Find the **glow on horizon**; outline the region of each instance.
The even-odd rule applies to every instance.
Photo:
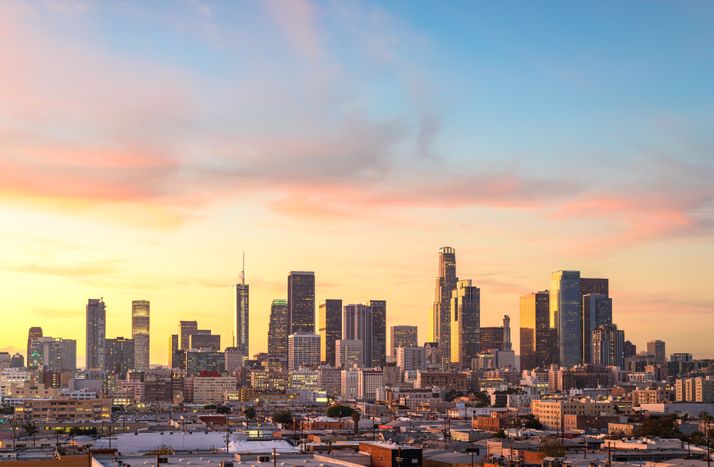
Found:
[[[510,314],[516,348],[520,295],[547,288],[552,270],[577,269],[586,277],[610,277],[615,321],[641,349],[648,339],[665,339],[669,352],[690,351],[699,357],[714,357],[703,329],[714,328],[714,303],[710,291],[714,265],[714,93],[712,5],[703,3],[552,2],[547,5],[409,4],[289,1],[242,3],[188,0],[167,11],[156,4],[51,0],[0,2],[0,234],[4,247],[0,270],[0,308],[7,319],[0,335],[3,348],[24,352],[28,327],[41,325],[47,335],[78,339],[78,361],[84,362],[84,306],[88,298],[105,297],[109,337],[130,335],[131,299],[152,301],[152,363],[166,363],[168,340],[181,319],[195,319],[230,343],[234,301],[231,285],[239,280],[241,253],[245,249],[251,296],[251,353],[265,350],[270,301],[285,297],[286,277],[290,270],[315,270],[318,300],[341,297],[345,303],[387,299],[389,324],[419,324],[421,342],[429,338],[437,249],[445,244],[457,248],[457,274],[481,287],[483,325],[498,325],[503,314]]]

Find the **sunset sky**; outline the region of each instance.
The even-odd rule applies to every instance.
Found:
[[[265,350],[270,301],[286,297],[286,278],[290,270],[315,270],[318,300],[341,297],[345,303],[387,299],[389,324],[419,324],[420,341],[428,340],[439,246],[456,247],[458,277],[472,279],[482,290],[482,326],[498,325],[503,314],[511,315],[517,349],[519,295],[548,288],[551,271],[578,268],[585,277],[609,277],[615,321],[641,350],[649,339],[665,339],[668,353],[688,350],[698,357],[714,357],[714,5],[703,1],[483,2],[311,2],[296,0],[249,2],[177,1],[173,2],[11,1],[0,1],[0,309],[0,348],[24,353],[29,326],[42,326],[46,335],[78,339],[78,359],[84,364],[85,304],[89,297],[104,297],[108,307],[108,337],[130,336],[130,300],[148,299],[152,307],[152,363],[166,363],[168,338],[181,319],[195,319],[230,343],[236,283],[244,250],[251,293],[251,353]]]

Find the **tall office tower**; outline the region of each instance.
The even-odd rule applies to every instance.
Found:
[[[179,334],[180,342],[179,340],[180,350],[186,350],[190,349],[190,336],[198,330],[198,325],[197,321],[180,321],[179,326]]]
[[[106,323],[106,308],[102,298],[98,299],[89,299],[86,308],[86,369],[104,369],[105,353]]]
[[[321,361],[331,366],[336,366],[335,361],[336,341],[342,338],[342,300],[338,299],[328,299],[319,304],[318,321],[319,334],[321,338]]]
[[[435,295],[435,301],[433,307],[433,322],[432,326],[433,340],[438,343],[443,357],[448,360],[450,349],[450,326],[451,318],[450,309],[452,294],[458,280],[456,273],[456,266],[455,249],[450,247],[443,247],[439,249],[439,258],[438,267],[439,275],[436,280]]]
[[[106,347],[104,367],[103,368],[117,376],[121,379],[125,379],[127,372],[135,368],[135,353],[134,340],[121,337],[113,339],[106,339]]]
[[[609,279],[605,278],[587,278],[581,277],[580,280],[581,297],[585,295],[594,294],[600,294],[609,297]]]
[[[197,330],[189,336],[189,348],[192,350],[199,350],[219,352],[221,349],[220,335],[213,335],[211,330]]]
[[[172,368],[173,357],[174,353],[179,350],[179,334],[172,334],[169,338],[168,368]]]
[[[363,366],[364,361],[363,352],[363,343],[361,340],[337,339],[336,346],[335,367],[349,368],[354,365]]]
[[[656,340],[647,342],[647,354],[655,356],[655,363],[662,365],[666,360],[665,346],[665,342],[661,340]]]
[[[344,307],[343,324],[343,339],[348,340],[361,340],[363,348],[363,359],[362,366],[368,367],[372,364],[373,334],[373,329],[372,308],[363,304],[349,304]]]
[[[304,366],[317,367],[320,363],[320,335],[312,333],[293,333],[288,338],[288,370],[292,371]]]
[[[369,305],[372,311],[372,339],[371,362],[371,367],[382,367],[386,365],[386,338],[387,334],[386,327],[386,323],[387,305],[385,300],[370,300]]]
[[[503,340],[502,351],[512,351],[511,333],[510,322],[510,318],[508,315],[504,315],[503,322]]]
[[[288,277],[288,297],[287,301],[288,307],[289,329],[289,335],[300,332],[305,333],[315,333],[315,279],[314,272],[292,271]]]
[[[272,357],[277,358],[286,359],[288,354],[288,345],[289,325],[288,306],[287,301],[283,299],[274,299],[272,302],[269,324],[268,343],[268,354]]]
[[[245,258],[243,255],[243,268],[241,274],[241,282],[236,285],[236,341],[234,345],[242,352],[244,356],[249,356],[249,285],[245,283]]]
[[[27,355],[26,353],[27,367],[30,368],[36,368],[39,366],[38,362],[41,362],[41,351],[37,349],[37,347],[33,345],[33,340],[43,337],[43,331],[41,327],[30,327],[28,332],[27,347]]]
[[[503,328],[499,326],[480,327],[480,351],[485,352],[498,351],[503,350]]]
[[[598,326],[606,324],[612,324],[612,299],[601,293],[591,293],[582,295],[582,307],[581,305],[582,314],[581,321],[583,341],[583,350],[582,363],[587,364],[594,363],[591,354],[591,344],[593,333]]]
[[[76,372],[76,340],[47,338],[37,339],[42,342],[42,363],[45,370],[51,372],[60,372],[65,371],[73,373]]]
[[[145,300],[136,300],[132,302],[132,337],[134,341],[135,355],[134,359],[135,369],[139,371],[147,371],[150,367],[150,302]]]
[[[628,340],[626,340],[624,344],[624,356],[627,357],[635,357],[637,354],[637,348],[635,344]]]
[[[452,294],[452,300],[450,308],[451,316],[450,342],[451,346],[451,362],[463,368],[469,368],[472,358],[476,356],[480,350],[480,289],[472,284],[472,280],[459,280]]]
[[[563,367],[569,368],[579,363],[582,355],[581,320],[581,298],[580,271],[557,271],[552,274],[549,303],[550,307],[550,325],[557,330],[558,363]]]
[[[624,331],[618,329],[616,325],[610,324],[602,324],[593,331],[591,343],[592,364],[603,367],[610,366],[616,366],[624,370]]]
[[[414,347],[418,346],[418,326],[400,325],[390,327],[390,337],[391,353],[392,357],[396,358],[396,348],[404,346]]]
[[[520,300],[520,334],[521,370],[530,370],[538,367],[545,368],[551,363],[550,346],[549,295],[548,291],[541,291],[522,296]]]

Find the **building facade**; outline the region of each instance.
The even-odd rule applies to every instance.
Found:
[[[106,309],[105,304],[102,299],[89,299],[86,308],[86,369],[103,369],[105,361],[106,314]]]
[[[456,273],[456,262],[455,249],[451,247],[443,247],[439,249],[438,264],[438,277],[436,278],[435,295],[435,299],[432,311],[432,337],[434,342],[438,342],[444,358],[448,360],[451,346],[450,339],[450,329],[451,315],[450,311],[452,292],[455,287],[458,280]]]
[[[402,325],[397,325],[390,328],[390,336],[391,356],[395,358],[397,353],[396,348],[403,346],[413,347],[418,346],[418,326]]]
[[[268,353],[271,357],[286,360],[288,352],[289,319],[288,314],[288,307],[287,300],[283,299],[274,299],[271,304],[271,308],[269,324],[268,341]]]
[[[480,289],[472,284],[471,280],[459,280],[452,293],[452,300],[450,308],[451,320],[450,341],[451,347],[450,354],[452,363],[462,368],[470,367],[471,359],[479,353],[480,349]]]
[[[336,366],[336,341],[342,338],[342,300],[338,299],[328,299],[319,304],[318,321],[318,332],[321,338],[321,361],[327,365]]]
[[[582,352],[581,321],[581,298],[580,271],[557,271],[552,274],[549,301],[551,326],[555,328],[557,332],[558,363],[563,366],[570,367],[580,363]]]
[[[288,336],[288,371],[294,371],[302,366],[317,367],[320,363],[320,335],[312,333],[295,333]]]
[[[150,302],[145,300],[136,300],[132,302],[132,337],[134,341],[134,347],[135,351],[134,364],[136,370],[143,371],[147,371],[150,366]]]
[[[293,271],[289,274],[287,283],[288,295],[287,301],[289,325],[289,334],[302,333],[315,333],[315,277],[314,272],[298,271]]]

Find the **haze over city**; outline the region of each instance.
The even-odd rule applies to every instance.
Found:
[[[498,326],[505,313],[519,329],[519,296],[549,288],[552,271],[580,270],[584,277],[608,277],[615,321],[640,348],[651,339],[666,339],[668,352],[690,352],[698,358],[714,357],[708,330],[714,328],[711,288],[714,259],[714,121],[712,5],[704,2],[626,3],[564,2],[522,5],[515,11],[497,4],[433,3],[410,9],[407,3],[335,2],[175,3],[170,10],[149,2],[0,2],[0,237],[4,245],[0,273],[0,308],[7,319],[0,332],[3,351],[25,351],[29,326],[42,326],[46,335],[77,339],[80,366],[84,361],[86,299],[103,297],[107,307],[107,336],[131,336],[131,300],[151,301],[151,364],[168,361],[167,341],[180,320],[195,319],[230,344],[243,251],[250,288],[250,355],[266,350],[271,301],[285,297],[289,271],[315,271],[317,301],[340,297],[345,304],[380,299],[388,302],[387,325],[418,324],[420,343],[430,340],[438,248],[456,248],[459,278],[470,278],[480,289],[482,326]]]

